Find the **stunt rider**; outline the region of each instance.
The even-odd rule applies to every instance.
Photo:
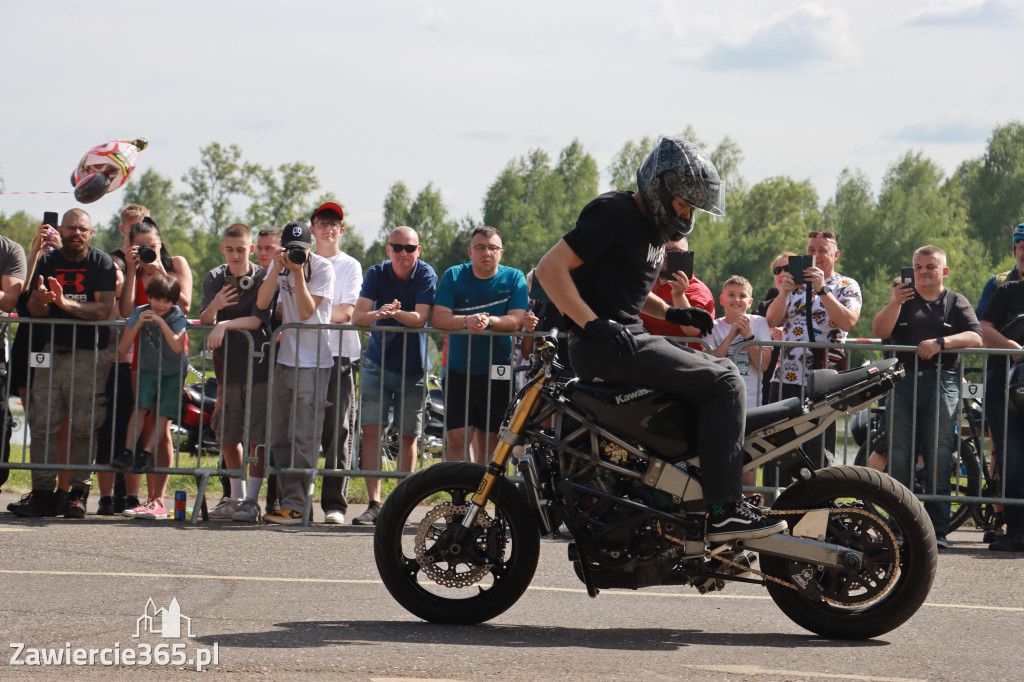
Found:
[[[742,453],[745,417],[745,386],[733,362],[681,347],[644,331],[638,312],[675,324],[694,327],[704,336],[713,329],[712,316],[702,309],[672,307],[651,292],[665,257],[665,244],[691,233],[696,209],[716,215],[725,215],[717,206],[721,182],[713,163],[698,146],[678,138],[663,137],[637,171],[638,192],[620,191],[603,194],[584,207],[574,228],[541,259],[535,274],[567,321],[570,360],[581,379],[632,384],[666,390],[691,403],[699,416],[698,446],[704,498],[709,508],[707,540],[714,542],[764,537],[787,529],[787,523],[766,521],[758,508],[743,500],[741,487]]]

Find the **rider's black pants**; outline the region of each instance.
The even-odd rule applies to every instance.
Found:
[[[738,500],[741,496],[742,445],[745,419],[745,385],[734,364],[730,360],[717,358],[672,343],[665,338],[644,333],[635,337],[639,347],[635,355],[625,358],[619,356],[607,346],[577,333],[571,333],[569,339],[569,352],[572,365],[582,380],[599,378],[605,381],[667,390],[690,402],[698,417],[697,443],[701,467],[703,496],[708,504]]]

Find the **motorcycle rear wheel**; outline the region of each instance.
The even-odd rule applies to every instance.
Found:
[[[499,480],[487,506],[481,511],[467,538],[453,551],[453,535],[464,518],[464,510],[482,479],[485,469],[476,463],[438,463],[409,476],[387,498],[376,524],[374,539],[374,553],[378,571],[388,591],[408,611],[427,621],[448,624],[475,624],[492,619],[510,608],[523,594],[532,580],[539,558],[539,531],[525,497],[506,479]],[[409,521],[422,504],[428,508],[423,521]]]
[[[838,604],[810,598],[788,586],[772,582],[765,583],[769,594],[783,612],[797,624],[824,637],[850,640],[872,638],[893,630],[912,616],[924,602],[934,581],[938,558],[934,530],[921,505],[907,488],[888,476],[868,468],[843,466],[817,470],[814,479],[797,483],[784,491],[773,506],[773,510],[824,508],[839,509],[862,509],[876,516],[892,530],[899,546],[899,566],[886,558],[887,533],[876,533],[871,553],[862,533],[852,531],[839,514],[830,518],[826,541],[865,551],[866,562],[878,580],[873,590],[867,590],[862,600],[858,594],[864,587],[842,570],[806,565],[797,566],[810,570],[823,593],[849,604]],[[779,557],[761,556],[761,567],[767,575],[792,583],[789,562]],[[898,573],[889,583],[892,570]],[[846,584],[851,591],[843,594]]]

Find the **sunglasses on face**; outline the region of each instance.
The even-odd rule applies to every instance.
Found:
[[[787,270],[788,265],[781,265],[777,266],[773,266],[772,271],[773,275],[778,275],[782,273]]]
[[[836,234],[831,232],[812,231],[808,234],[808,238],[823,238],[829,240],[837,241]]]
[[[419,247],[419,245],[405,244],[399,244],[389,243],[388,245],[394,252],[399,253],[403,251],[411,254],[415,252]]]

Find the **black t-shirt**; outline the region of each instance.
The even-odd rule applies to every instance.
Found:
[[[923,299],[919,294],[901,306],[900,312],[888,342],[897,345],[916,346],[922,341],[951,335],[966,331],[973,331],[981,337],[981,327],[970,303],[964,296],[946,289],[937,299],[930,301]],[[904,351],[895,353],[897,357],[909,371],[913,371],[916,365],[918,370],[933,370],[937,368],[937,356],[927,360],[922,359],[913,352]],[[962,356],[958,354],[942,354],[942,368],[946,370],[958,370]],[[947,296],[954,296],[952,311],[946,320]]]
[[[59,249],[42,255],[32,277],[33,288],[37,288],[40,276],[46,278],[53,277],[61,283],[64,297],[82,302],[93,302],[97,300],[96,292],[116,291],[116,271],[110,256],[90,245],[85,259],[78,261],[69,261]],[[53,325],[52,345],[59,347],[102,350],[107,347],[110,327],[105,326]],[[48,308],[46,317],[60,319],[80,319],[51,303]],[[36,325],[37,332],[42,332],[45,339],[50,340],[49,330],[46,325]]]
[[[584,264],[572,271],[572,278],[582,298],[598,317],[619,322],[635,333],[643,332],[643,325],[638,315],[655,283],[665,256],[665,248],[650,222],[643,215],[633,199],[633,192],[611,192],[599,196],[584,207],[574,229],[563,238]],[[566,316],[567,323],[576,323]]]
[[[1024,314],[1024,281],[1019,280],[1015,281],[1008,281],[998,288],[983,312],[981,319],[989,322],[998,330],[1019,315]],[[1005,357],[991,357],[989,364],[990,369],[998,370],[1008,364]],[[1013,339],[1019,342],[1022,339]]]
[[[253,265],[251,275],[252,279],[251,286],[246,290],[239,289],[238,302],[217,311],[216,320],[218,322],[252,316],[260,319],[261,324],[257,329],[247,332],[251,335],[254,351],[264,353],[263,359],[253,365],[253,382],[267,382],[269,364],[267,360],[269,349],[263,347],[270,337],[270,309],[260,309],[257,305],[258,290],[267,274],[265,269],[258,265]],[[225,345],[214,352],[214,362],[218,369],[222,368],[227,348],[227,374],[226,383],[244,383],[247,379],[247,370],[249,358],[249,342],[241,331],[229,331],[225,340]],[[224,286],[224,277],[229,274],[227,263],[210,270],[203,283],[203,298],[200,310],[205,310]]]

